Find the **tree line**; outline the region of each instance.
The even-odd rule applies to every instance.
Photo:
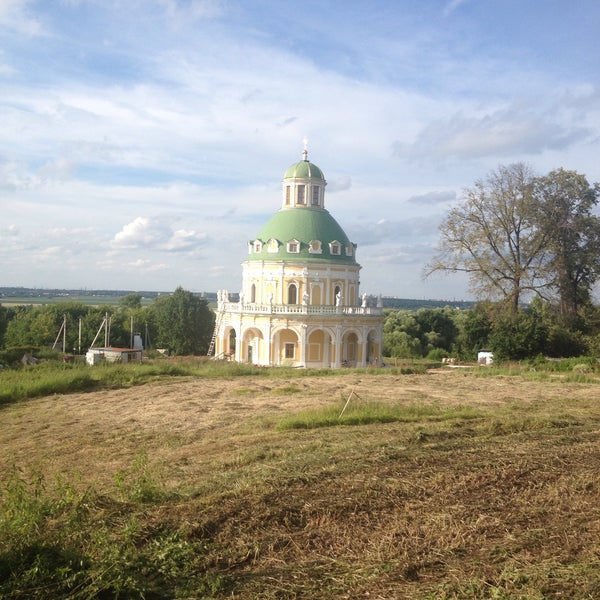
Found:
[[[425,308],[414,311],[386,311],[383,338],[383,352],[385,357],[440,359],[444,357],[455,357],[465,361],[474,361],[479,350],[492,350],[497,360],[512,360],[531,359],[540,356],[559,358],[581,356],[600,357],[600,310],[594,308],[589,310],[586,317],[580,319],[578,330],[566,326],[549,303],[537,298],[529,306],[514,313],[504,311],[499,303],[484,301],[467,310],[450,307],[431,309]]]
[[[12,307],[0,306],[0,347],[5,349],[19,347],[48,347],[56,342],[63,323],[67,319],[65,351],[75,353],[86,352],[102,327],[105,316],[109,314],[110,344],[115,347],[129,347],[131,342],[131,324],[155,348],[166,348],[171,354],[184,355],[197,355],[206,354],[214,327],[214,313],[210,309],[207,301],[180,287],[172,293],[159,296],[148,306],[142,306],[142,294],[129,294],[121,298],[118,306],[102,306],[92,307],[80,303],[70,302],[40,306],[27,305]],[[101,333],[95,346],[104,345],[104,337]],[[58,348],[62,350],[62,334],[58,342]]]

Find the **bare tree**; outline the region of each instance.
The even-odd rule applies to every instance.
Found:
[[[544,274],[546,240],[544,231],[538,227],[532,196],[534,176],[529,166],[523,163],[516,163],[508,166],[500,166],[484,179],[475,183],[474,187],[465,190],[462,203],[451,209],[439,228],[441,236],[437,253],[426,268],[426,275],[436,272],[464,272],[469,274],[472,292],[480,299],[502,300],[510,310],[516,312],[523,294],[529,291],[536,291],[545,285]]]

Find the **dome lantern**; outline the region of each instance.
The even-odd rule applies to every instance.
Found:
[[[320,210],[324,209],[324,195],[326,183],[323,173],[320,168],[308,160],[308,153],[305,139],[305,144],[302,155],[302,160],[292,165],[286,170],[283,180],[283,193],[282,208],[289,209],[315,209]]]

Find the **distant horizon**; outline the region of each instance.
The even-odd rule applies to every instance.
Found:
[[[76,287],[72,288],[50,287],[10,286],[0,286],[0,299],[2,298],[5,290],[12,290],[16,291],[20,290],[32,292],[83,292],[88,294],[108,292],[115,295],[140,294],[146,293],[155,294],[171,294],[176,290],[156,290],[146,289],[142,290],[111,288],[96,288]],[[381,299],[405,300],[410,301],[470,303],[474,303],[478,300],[467,298],[415,298],[403,296],[391,295],[381,295]],[[185,290],[195,294],[211,294],[216,296],[218,290]],[[380,296],[376,294],[367,294],[369,297],[376,298]],[[230,294],[237,296],[239,292],[229,291]]]

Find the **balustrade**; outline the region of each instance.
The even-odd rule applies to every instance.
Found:
[[[337,315],[335,314],[370,316],[381,316],[383,312],[382,307],[344,306],[320,305],[286,304],[268,304],[250,303],[220,302],[218,306],[219,311],[224,311],[230,313],[244,313],[267,314],[290,315]]]

